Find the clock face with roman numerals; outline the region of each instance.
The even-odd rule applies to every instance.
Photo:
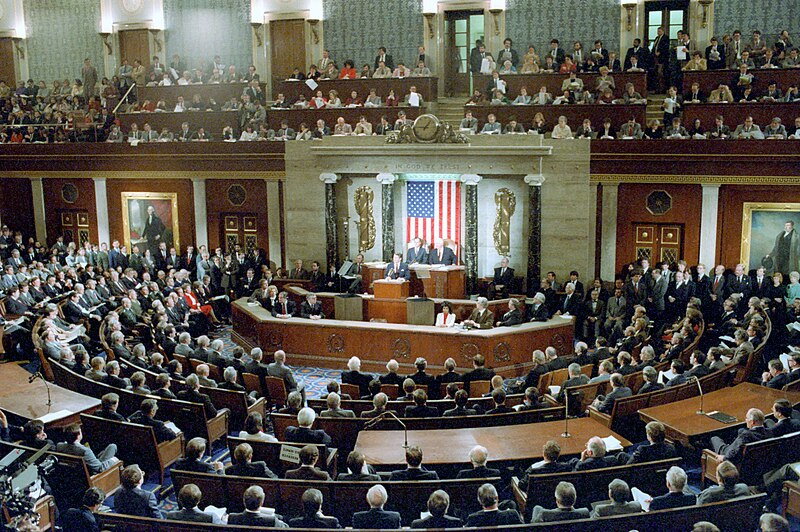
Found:
[[[414,135],[419,142],[431,142],[435,140],[439,129],[440,122],[434,115],[428,114],[423,114],[414,121],[412,128]]]

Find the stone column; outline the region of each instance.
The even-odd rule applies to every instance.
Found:
[[[107,242],[110,246],[110,233],[107,194],[106,178],[93,178],[95,195],[97,227],[97,243]]]
[[[40,176],[35,178],[30,178],[31,182],[33,205],[35,229],[37,240],[43,244],[47,245],[47,226],[43,186],[43,182]]]
[[[382,208],[381,212],[382,220],[382,250],[383,260],[388,262],[392,260],[392,256],[395,250],[395,240],[394,227],[395,223],[394,214],[393,183],[398,179],[393,173],[379,173],[376,177],[377,181],[382,184]]]
[[[712,272],[716,259],[717,229],[719,193],[720,184],[702,184],[702,209],[700,233],[700,243],[699,262],[706,265],[706,271]]]
[[[338,244],[337,221],[336,193],[335,186],[339,179],[338,175],[334,173],[321,173],[319,178],[325,185],[325,217],[326,239],[326,254],[327,266],[329,271],[334,271],[338,270]]]
[[[524,177],[525,183],[529,185],[529,212],[528,245],[527,272],[527,294],[532,297],[539,288],[539,282],[541,278],[541,240],[542,236],[541,227],[541,188],[546,178],[541,174],[529,174]]]
[[[199,249],[200,246],[208,246],[208,232],[206,188],[206,184],[204,178],[192,178],[195,222],[196,229],[195,234],[195,249]],[[224,243],[221,244],[224,248]]]
[[[611,281],[615,278],[616,266],[617,219],[618,205],[618,183],[603,183],[602,196],[602,212],[601,257],[601,277],[607,281]]]
[[[465,186],[465,240],[463,244],[466,273],[466,291],[467,295],[473,294],[477,292],[477,286],[478,266],[477,262],[478,250],[478,201],[477,186],[482,178],[480,175],[472,174],[464,174],[459,177],[461,181]]]

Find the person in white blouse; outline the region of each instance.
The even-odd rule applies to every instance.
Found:
[[[244,428],[245,430],[240,431],[238,437],[247,439],[273,442],[278,441],[275,437],[264,432],[263,427],[263,418],[261,414],[257,412],[252,412],[247,417],[245,421]]]
[[[558,117],[558,124],[554,128],[552,134],[552,139],[565,139],[573,137],[571,129],[567,123],[567,119],[564,115]]]
[[[451,304],[446,301],[442,303],[442,312],[438,313],[436,318],[435,327],[452,327],[455,323],[455,316],[452,311]]]

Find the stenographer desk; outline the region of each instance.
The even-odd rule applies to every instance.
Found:
[[[431,326],[329,319],[313,320],[298,318],[281,319],[272,317],[268,311],[259,305],[250,305],[245,298],[232,302],[233,340],[247,349],[258,346],[267,351],[282,349],[292,356],[292,363],[342,369],[351,356],[359,356],[366,371],[384,372],[387,360],[394,358],[406,369],[412,368],[416,356],[426,357],[430,369],[438,372],[448,357],[453,357],[461,368],[471,368],[472,358],[479,353],[486,357],[486,365],[505,377],[519,376],[527,372],[533,350],[554,346],[562,356],[572,351],[574,327],[573,320],[556,317],[547,322],[529,323],[486,330],[461,330]]]

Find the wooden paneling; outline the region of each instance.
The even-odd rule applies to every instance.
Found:
[[[305,43],[305,19],[290,19],[288,20],[274,20],[269,23],[270,33],[272,75],[274,79],[285,79],[292,73],[294,68],[299,68],[302,73],[307,71],[305,60],[305,46],[301,43]]]
[[[30,236],[35,236],[35,226],[32,197],[31,182],[29,178],[11,178],[3,177],[0,189],[0,222],[13,230],[18,230],[22,232],[24,241]]]
[[[120,60],[127,59],[130,65],[133,66],[133,62],[138,59],[145,67],[149,67],[151,57],[149,43],[149,35],[147,29],[139,29],[137,30],[124,30],[119,32]],[[160,57],[161,63],[165,62],[166,58]]]
[[[270,257],[269,242],[270,229],[278,232],[279,228],[269,228],[267,207],[268,203],[266,182],[262,180],[226,180],[210,179],[206,181],[208,233],[210,247],[225,246],[221,240],[222,228],[225,223],[225,215],[229,213],[251,213],[255,216],[256,230],[252,231],[239,227],[236,232],[246,235],[254,234],[259,242],[257,246],[264,249]],[[245,201],[240,205],[235,205],[229,201],[229,191],[232,187],[242,187],[245,192]],[[238,216],[238,223],[243,223],[242,216]],[[245,248],[243,241],[241,246]]]
[[[239,99],[247,87],[245,83],[225,83],[219,84],[189,85],[185,86],[175,85],[164,87],[137,87],[137,96],[140,101],[149,100],[156,103],[163,98],[168,110],[173,110],[179,96],[183,96],[186,103],[191,102],[194,95],[200,95],[202,102],[208,102],[211,97],[221,106],[233,97]],[[262,84],[262,91],[265,85]]]
[[[14,57],[15,51],[12,39],[10,38],[0,38],[0,81],[5,81],[7,85],[13,89],[17,87],[17,78]]]
[[[700,220],[702,208],[702,189],[701,185],[633,184],[620,184],[618,194],[618,205],[603,207],[617,210],[617,242],[616,271],[619,272],[624,264],[631,262],[635,256],[634,224],[672,224],[682,226],[684,238],[683,257],[689,264],[697,264],[699,253]],[[672,207],[665,215],[655,216],[646,209],[648,195],[655,190],[664,190],[672,197]]]
[[[88,178],[82,179],[75,179],[49,178],[43,180],[43,186],[48,242],[53,242],[61,232],[61,213],[67,211],[74,213],[79,211],[88,213],[89,227],[80,229],[88,229],[91,242],[97,242],[97,219],[94,186],[93,180]],[[69,188],[74,187],[77,195],[72,203],[65,200],[65,196],[71,199],[70,193],[62,194],[65,186]],[[77,222],[73,221],[74,228],[78,229]],[[78,243],[77,232],[74,241]]]
[[[177,193],[178,203],[178,215],[181,249],[185,249],[187,245],[194,244],[196,238],[195,229],[196,225],[194,209],[193,186],[190,179],[161,179],[143,180],[121,179],[107,179],[110,240],[118,239],[123,242],[122,203],[121,192],[166,192]]]
[[[718,263],[731,267],[740,261],[742,230],[743,204],[747,202],[796,203],[800,202],[800,186],[758,186],[754,185],[742,186],[725,185],[720,187],[719,198],[719,212],[717,238],[717,259]]]

